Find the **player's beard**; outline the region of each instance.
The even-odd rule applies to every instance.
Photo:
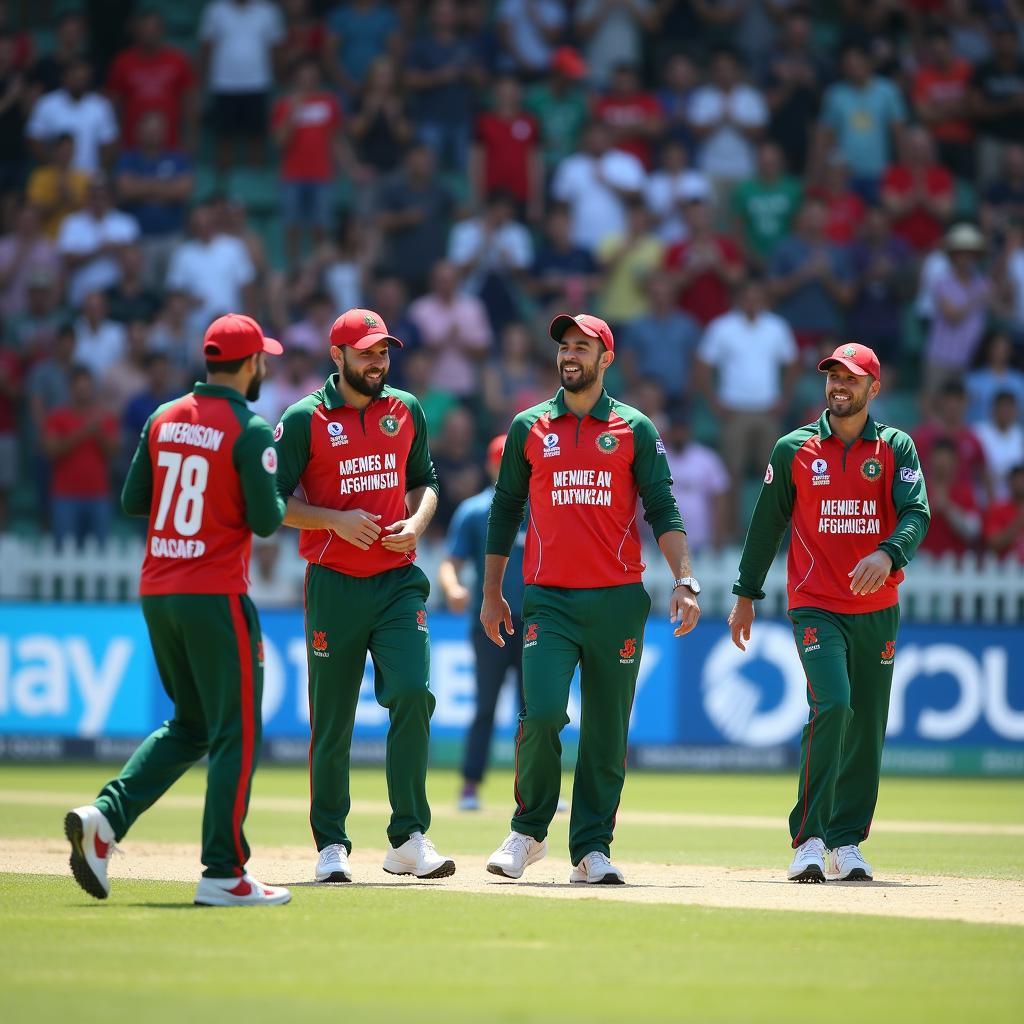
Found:
[[[839,406],[834,402],[831,396],[828,397],[828,406],[830,415],[840,418],[844,418],[856,415],[864,409],[868,401],[868,394],[866,390],[863,394],[859,396],[850,391],[851,397],[849,402]]]
[[[597,383],[598,375],[598,366],[600,358],[599,353],[590,365],[577,357],[571,357],[564,360],[559,366],[560,380],[563,388],[571,393],[579,393],[587,390]],[[579,366],[580,371],[576,379],[567,379],[563,369],[567,363]]]
[[[261,389],[261,385],[266,376],[266,369],[264,368],[256,374],[250,382],[246,391],[245,397],[248,402],[253,402],[259,399]]]
[[[343,355],[342,374],[347,384],[357,393],[373,399],[379,397],[387,381],[387,369],[383,372],[376,382],[370,383],[364,375],[358,373],[350,367],[347,358]]]

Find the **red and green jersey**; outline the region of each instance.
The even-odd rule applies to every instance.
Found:
[[[248,591],[252,532],[267,537],[281,525],[286,507],[276,488],[277,457],[269,424],[249,410],[242,395],[233,389],[198,382],[191,393],[158,408],[146,422],[121,493],[125,513],[150,517],[140,586],[140,594],[239,594]]]
[[[509,429],[489,518],[486,553],[509,556],[529,498],[530,509],[523,569],[525,583],[573,589],[606,587],[640,582],[644,566],[637,519],[639,498],[656,537],[671,530],[683,531],[683,522],[671,490],[671,477],[663,445],[651,421],[637,410],[613,400],[604,392],[590,413],[580,419],[566,407],[562,389],[554,398],[518,414]]]
[[[860,437],[848,446],[831,431],[827,410],[817,422],[803,426],[782,437],[775,445],[749,527],[733,593],[755,599],[764,598],[763,584],[788,524],[793,525],[787,564],[789,608],[813,607],[839,613],[865,613],[890,607],[898,602],[897,587],[904,577],[902,568],[909,563],[927,531],[930,515],[924,480],[914,443],[906,433],[868,418]],[[893,558],[893,571],[875,594],[856,595],[851,592],[849,574],[860,559],[880,548]]]
[[[412,394],[388,387],[362,410],[346,404],[337,387],[335,374],[316,392],[287,409],[274,432],[279,460],[278,490],[286,498],[300,486],[306,502],[314,506],[341,510],[358,509],[382,516],[378,523],[382,528],[407,517],[406,493],[423,485],[438,491],[436,474],[428,449],[426,423],[420,404]],[[391,552],[377,541],[365,552],[328,530],[301,530],[299,551],[306,560],[351,576],[366,577],[406,565],[415,560],[415,552]]]

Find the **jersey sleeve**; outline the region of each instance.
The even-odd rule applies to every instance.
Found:
[[[121,497],[122,508],[127,515],[136,516],[149,516],[152,499],[153,474],[149,448],[149,434],[152,415],[145,423],[122,488]]]
[[[930,511],[923,474],[915,445],[912,439],[902,431],[896,431],[890,442],[894,455],[894,471],[891,495],[897,513],[897,524],[891,535],[880,543],[879,548],[889,554],[893,561],[893,570],[901,569],[911,561],[927,532],[930,521]]]
[[[529,494],[531,469],[525,453],[530,424],[525,415],[521,414],[512,421],[505,443],[488,519],[485,553],[509,557],[522,521]]]
[[[411,397],[403,400],[410,411],[415,431],[406,466],[406,487],[407,491],[426,486],[439,494],[437,474],[429,451],[427,426],[422,407],[418,401]]]
[[[632,424],[634,444],[633,472],[644,511],[644,518],[651,526],[656,539],[666,532],[685,532],[683,520],[671,488],[672,480],[664,445],[651,421],[645,416],[640,415]]]
[[[285,514],[286,500],[278,493],[277,476],[278,458],[272,433],[268,424],[260,417],[253,415],[243,429],[235,443],[233,451],[234,464],[239,476],[244,496],[246,521],[254,533],[262,537],[268,536],[281,526]]]
[[[285,500],[294,493],[310,459],[310,444],[311,434],[310,421],[311,411],[301,402],[286,409],[273,433],[277,456],[277,472],[276,481],[277,491]]]
[[[733,594],[758,600],[765,598],[763,583],[776,555],[792,515],[795,495],[792,474],[792,465],[797,445],[789,438],[782,438],[775,445],[751,519],[741,555],[738,578],[732,589]]]

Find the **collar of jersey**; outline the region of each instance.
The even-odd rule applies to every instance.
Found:
[[[210,384],[206,382],[197,381],[194,385],[193,392],[197,394],[212,397],[223,398],[244,405],[246,404],[246,400],[242,394],[235,389],[230,387]]]
[[[347,404],[339,391],[335,382],[339,374],[335,373],[330,375],[327,379],[323,388],[324,400],[324,405],[328,410],[332,410],[343,407]],[[379,397],[384,397],[391,392],[386,384]]]
[[[873,418],[869,414],[859,439],[872,440],[878,440],[878,435],[877,426]],[[818,422],[818,433],[821,440],[824,440],[833,435],[829,421],[828,412],[826,409],[822,414]]]
[[[611,409],[611,400],[606,390],[602,389],[601,396],[587,415],[606,422],[610,419]],[[560,388],[549,404],[556,417],[565,415],[575,415],[566,405],[564,398],[564,388]]]

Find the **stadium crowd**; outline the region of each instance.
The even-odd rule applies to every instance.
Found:
[[[456,504],[485,487],[484,449],[517,412],[558,388],[546,325],[553,312],[595,311],[613,325],[618,346],[609,389],[654,418],[664,436],[692,551],[738,542],[774,437],[821,414],[818,356],[850,338],[874,346],[883,363],[879,418],[912,430],[924,463],[934,519],[923,550],[936,554],[977,550],[1024,559],[1024,9],[1021,0],[526,0],[409,2],[282,0],[57,3],[47,26],[20,24],[12,3],[0,5],[0,527],[78,540],[136,529],[117,515],[115,494],[148,414],[202,376],[202,330],[222,311],[248,311],[287,348],[255,407],[271,424],[328,373],[327,329],[340,311],[370,306],[407,345],[392,363],[392,381],[422,399],[442,489],[433,538],[442,536]],[[256,559],[269,573],[280,552],[261,544]]]

